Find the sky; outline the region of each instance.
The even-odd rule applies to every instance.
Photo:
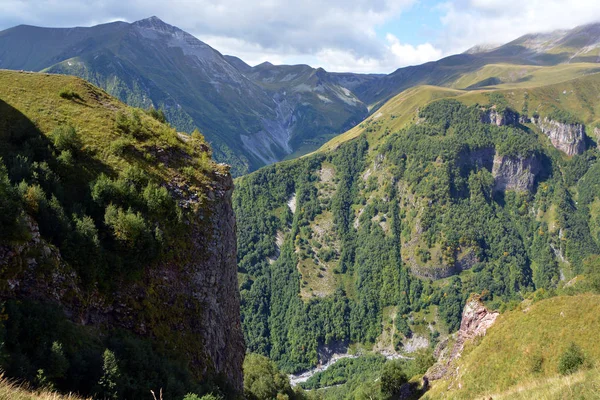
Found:
[[[119,20],[131,22],[155,15],[167,23],[177,26],[207,43],[222,53],[238,56],[251,65],[267,61],[276,64],[306,64],[332,71],[345,71],[369,73],[389,73],[400,67],[420,64],[464,51],[477,44],[503,44],[527,33],[566,29],[592,22],[600,22],[600,0],[328,0],[261,0],[0,0],[0,30],[21,24],[51,27],[89,26]]]

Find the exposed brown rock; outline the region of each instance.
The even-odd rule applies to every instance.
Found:
[[[438,362],[427,371],[426,376],[429,381],[440,379],[448,374],[452,368],[452,362],[460,356],[466,342],[478,336],[484,336],[487,330],[492,326],[499,314],[498,312],[489,311],[482,302],[479,296],[473,294],[467,302],[463,311],[460,329],[455,334],[455,341],[451,348],[448,347],[448,341],[442,342],[440,344],[434,353],[438,358]]]

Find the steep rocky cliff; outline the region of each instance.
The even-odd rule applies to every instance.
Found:
[[[541,171],[541,163],[535,155],[524,157],[505,156],[496,154],[493,161],[492,173],[495,179],[494,190],[499,191],[511,190],[524,191],[531,191],[535,183],[536,176]]]
[[[148,344],[168,362],[176,362],[180,371],[194,378],[175,384],[165,375],[155,377],[153,389],[165,388],[169,395],[216,382],[233,392],[242,392],[242,366],[245,348],[240,319],[240,301],[237,277],[236,221],[232,206],[233,181],[227,166],[215,164],[210,158],[210,150],[203,137],[183,135],[140,110],[130,109],[93,86],[76,78],[4,72],[0,75],[8,94],[0,90],[0,210],[12,197],[11,212],[18,217],[0,231],[0,298],[9,302],[29,302],[57,308],[82,330],[79,341],[98,336],[108,338],[121,331],[133,339]],[[134,374],[143,367],[137,366],[122,371],[143,385],[148,383]],[[12,96],[9,89],[17,84],[26,89],[27,95]],[[58,94],[66,85],[78,100],[73,101]],[[41,332],[35,340],[66,342],[64,335],[48,339]],[[19,315],[14,313],[6,322],[6,329],[13,329]],[[127,392],[123,383],[123,398],[137,398],[140,392]],[[126,352],[120,354],[123,365],[133,362]],[[46,88],[47,97],[36,92],[38,86]],[[85,379],[99,379],[92,370]],[[72,390],[73,386],[63,383],[63,390]],[[56,120],[70,124],[56,127]],[[110,348],[110,342],[98,346]],[[37,178],[42,168],[45,175]]]
[[[143,277],[135,282],[119,282],[115,291],[109,295],[83,288],[78,275],[63,259],[58,249],[40,236],[38,225],[32,218],[28,220],[29,240],[22,243],[0,245],[0,268],[3,285],[0,289],[0,297],[7,299],[27,299],[58,303],[73,321],[83,325],[118,326],[161,342],[170,347],[179,347],[189,358],[193,370],[200,376],[223,375],[238,392],[242,389],[242,366],[245,350],[239,315],[239,295],[236,270],[236,237],[235,219],[231,204],[233,185],[230,175],[221,175],[213,182],[210,194],[210,209],[193,222],[187,238],[187,245],[175,250],[174,258],[146,267],[143,272]],[[191,200],[187,195],[180,200],[182,204]]]
[[[546,136],[548,136],[553,146],[570,156],[583,153],[585,149],[585,140],[584,125],[577,123],[570,124],[557,121],[546,118],[542,120],[539,118],[535,120],[536,124]]]

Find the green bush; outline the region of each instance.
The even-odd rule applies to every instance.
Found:
[[[71,88],[64,88],[60,90],[59,95],[62,98],[69,100],[77,99],[79,100],[83,100],[81,96]]]
[[[11,185],[5,166],[0,158],[0,225],[3,229],[0,229],[0,239],[23,239],[27,237],[25,225],[23,217],[23,211],[18,191]]]
[[[70,150],[63,150],[57,158],[58,162],[65,167],[73,167],[75,163],[75,162],[72,151]]]
[[[145,242],[150,240],[151,234],[147,223],[142,214],[138,212],[134,212],[130,209],[126,211],[111,204],[106,208],[105,217],[105,224],[111,228],[113,236],[116,240],[122,243],[127,247],[131,249],[137,248]]]
[[[162,123],[167,123],[167,120],[164,112],[162,109],[158,109],[158,110],[152,107],[147,110],[147,114],[158,121]]]
[[[582,351],[575,343],[571,342],[568,348],[564,351],[559,360],[558,368],[558,372],[563,375],[568,375],[573,373],[577,371],[584,363],[585,359]]]
[[[99,382],[100,392],[99,394],[105,399],[119,399],[118,384],[121,376],[115,354],[111,350],[106,349],[103,354],[103,374]]]
[[[146,134],[144,127],[141,120],[140,112],[136,109],[129,113],[123,112],[119,112],[116,117],[115,126],[118,131],[124,134],[133,136],[136,138],[141,139],[145,138]]]
[[[132,139],[125,137],[120,137],[110,143],[109,148],[110,153],[116,156],[120,157],[124,155],[126,150],[133,144]]]
[[[167,189],[154,183],[148,183],[143,192],[142,196],[150,212],[155,214],[164,216],[168,215],[174,211],[174,203]]]
[[[69,125],[63,125],[54,129],[50,136],[51,136],[54,145],[57,149],[62,151],[69,150],[75,152],[81,149],[82,145],[81,141],[78,137],[77,132],[75,128]]]
[[[384,398],[392,398],[398,394],[402,385],[408,382],[408,378],[404,372],[401,360],[393,360],[385,363],[382,369],[381,376],[381,393]]]
[[[287,395],[289,399],[294,397],[294,393],[290,385],[288,377],[277,369],[275,363],[264,356],[256,354],[247,354],[243,364],[244,378],[244,391],[247,398],[254,400],[263,400],[279,398],[280,395]]]

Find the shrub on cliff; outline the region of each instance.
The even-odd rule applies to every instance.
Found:
[[[17,190],[11,185],[6,169],[0,158],[0,228],[0,239],[17,239],[26,237],[26,233],[22,218],[22,208]]]

